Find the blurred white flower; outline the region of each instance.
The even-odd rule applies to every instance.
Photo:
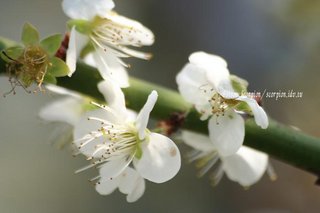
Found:
[[[115,5],[113,1],[111,0],[63,0],[62,2],[62,6],[63,10],[70,18],[75,19],[83,19],[88,20],[92,19],[96,16],[106,17],[106,12],[111,10],[113,9]]]
[[[245,146],[243,146],[234,154],[227,156],[221,156],[218,151],[210,141],[209,137],[201,134],[195,133],[188,131],[182,131],[182,138],[185,143],[195,149],[190,153],[188,157],[190,162],[196,161],[196,164],[199,168],[199,176],[204,176],[211,168],[213,171],[210,177],[213,185],[218,184],[222,177],[225,172],[230,180],[237,182],[243,186],[248,187],[260,180],[266,170],[268,166],[268,155]]]
[[[84,108],[85,100],[82,96],[72,91],[68,90],[64,88],[53,85],[46,85],[46,89],[57,94],[63,95],[64,97],[51,102],[42,108],[39,113],[40,118],[46,121],[53,122],[64,122],[74,126],[80,118],[84,112]]]
[[[221,155],[225,156],[235,154],[243,143],[245,131],[244,128],[244,119],[238,114],[242,112],[253,114],[256,124],[263,128],[267,128],[268,124],[268,118],[263,108],[259,106],[256,100],[240,94],[234,90],[227,67],[226,61],[220,57],[202,52],[195,52],[189,56],[189,62],[176,77],[179,91],[186,101],[192,103],[200,114],[203,121],[210,117],[208,124],[209,135],[212,142]],[[245,105],[245,110],[241,109]]]
[[[46,85],[46,89],[51,92],[61,95],[63,97],[49,103],[40,109],[39,116],[41,119],[50,123],[54,123],[56,124],[51,133],[48,137],[50,142],[57,144],[62,147],[68,143],[73,141],[72,137],[74,125],[78,122],[83,114],[84,114],[88,107],[92,107],[89,105],[90,101],[80,95],[79,94],[61,87],[53,85]]]
[[[118,188],[121,193],[127,194],[127,202],[134,202],[138,200],[143,194],[145,190],[145,182],[144,178],[142,178],[136,170],[130,167],[127,167],[121,174],[113,179],[104,178],[103,175],[100,179],[96,184],[96,189],[99,194],[104,195],[108,195]],[[102,176],[104,171],[102,171]]]
[[[75,143],[80,152],[88,157],[88,159],[93,160],[92,164],[77,171],[79,172],[87,168],[98,166],[100,169],[100,174],[103,179],[113,179],[119,176],[128,166],[133,161],[134,166],[138,173],[144,178],[153,182],[160,183],[167,181],[176,175],[180,168],[181,161],[179,150],[173,141],[167,137],[157,133],[150,132],[147,128],[150,113],[154,106],[158,96],[156,91],[151,92],[146,103],[139,113],[137,117],[130,111],[126,109],[124,96],[120,88],[116,85],[108,81],[102,81],[98,86],[101,93],[105,96],[108,106],[98,105],[101,109],[89,112],[76,124],[74,133]]]
[[[129,87],[128,76],[125,67],[129,67],[119,58],[134,57],[145,59],[151,59],[151,54],[141,52],[128,48],[128,46],[140,47],[146,45],[152,45],[154,41],[154,35],[150,30],[138,22],[119,15],[113,11],[114,3],[110,0],[97,0],[93,1],[85,0],[64,0],[62,4],[64,12],[72,19],[82,19],[80,20],[72,20],[69,22],[72,27],[66,61],[71,71],[70,77],[75,70],[77,59],[83,50],[92,55],[94,62],[104,79],[110,78],[117,82],[122,87]]]

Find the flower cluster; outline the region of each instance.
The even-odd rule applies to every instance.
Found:
[[[219,161],[221,161],[221,166],[217,166],[212,179],[215,184],[219,182],[224,170],[230,179],[238,182],[244,186],[249,186],[256,182],[266,170],[268,162],[268,157],[267,155],[244,146],[242,146],[245,134],[244,115],[254,116],[257,125],[264,129],[268,127],[268,118],[264,110],[253,98],[243,95],[246,90],[248,85],[246,81],[235,76],[230,76],[226,61],[219,56],[208,54],[204,52],[195,52],[189,56],[189,62],[176,77],[179,91],[185,100],[193,104],[201,116],[201,120],[209,119],[208,126],[209,138],[201,135],[190,132],[183,132],[182,136],[186,144],[197,150],[191,155],[190,160],[198,160],[202,166],[200,173],[202,175],[205,173]]]
[[[151,131],[148,127],[149,118],[158,98],[158,94],[156,90],[151,91],[142,109],[137,113],[126,108],[125,96],[121,88],[130,86],[126,69],[128,65],[121,60],[131,56],[143,59],[149,59],[152,55],[128,48],[128,46],[139,47],[153,44],[154,36],[151,31],[138,22],[119,15],[112,10],[115,6],[113,0],[62,0],[63,11],[72,19],[68,22],[70,37],[66,54],[67,74],[71,77],[76,68],[76,62],[80,59],[98,69],[103,79],[98,85],[98,89],[104,97],[105,104],[73,92],[49,86],[48,89],[67,96],[48,105],[41,110],[39,115],[44,120],[51,122],[66,122],[69,127],[64,129],[63,134],[71,135],[76,155],[82,155],[88,160],[88,165],[75,171],[79,173],[91,168],[99,169],[99,175],[91,179],[95,184],[96,191],[103,195],[108,195],[118,188],[120,192],[127,194],[127,202],[134,202],[142,196],[145,190],[145,180],[157,183],[161,183],[171,180],[178,172],[181,165],[180,151],[174,142],[167,136]],[[202,52],[196,52],[191,55],[188,63],[177,76],[178,89],[187,102],[192,103],[200,115],[201,120],[208,120],[209,137],[185,130],[181,131],[181,136],[185,143],[195,149],[188,157],[190,161],[196,161],[200,169],[199,176],[205,175],[213,166],[212,184],[217,184],[225,172],[230,179],[248,187],[259,180],[268,167],[268,155],[242,145],[245,133],[244,117],[253,116],[257,125],[266,129],[268,125],[268,116],[255,100],[242,94],[248,85],[246,81],[235,76],[230,75],[226,63],[222,58]],[[174,124],[180,125],[161,131],[166,133],[175,131],[181,127],[184,120],[179,113],[179,122],[162,122],[163,125]],[[60,76],[54,72],[48,71],[40,78]],[[17,60],[8,50],[4,56]],[[34,80],[40,84],[37,75]],[[46,59],[40,56],[39,61]]]
[[[149,60],[150,54],[143,53],[127,48],[128,45],[138,47],[144,45],[152,45],[154,38],[152,32],[137,22],[116,14],[112,9],[115,4],[110,0],[91,1],[83,0],[73,1],[64,0],[62,4],[64,11],[73,20],[69,21],[71,31],[66,58],[66,62],[70,69],[69,77],[75,70],[76,62],[78,57],[84,58],[86,63],[96,67],[105,80],[98,84],[98,88],[105,98],[106,105],[99,104],[92,100],[90,102],[92,107],[88,107],[88,99],[74,93],[51,86],[49,89],[61,94],[71,94],[50,104],[43,108],[40,113],[41,118],[50,122],[67,122],[72,128],[66,129],[73,134],[73,144],[76,150],[76,154],[84,155],[90,161],[89,165],[77,170],[76,174],[92,167],[99,169],[99,175],[91,179],[95,184],[97,192],[103,195],[111,194],[117,187],[122,193],[127,194],[127,202],[133,202],[141,197],[145,189],[145,179],[157,183],[163,183],[173,178],[180,169],[181,161],[179,149],[171,139],[163,135],[150,131],[147,127],[150,114],[157,100],[159,94],[155,91],[151,92],[144,106],[138,114],[126,108],[124,95],[121,88],[129,86],[127,73],[125,69],[127,65],[119,58],[132,56]]]

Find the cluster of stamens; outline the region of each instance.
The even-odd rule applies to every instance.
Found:
[[[6,69],[9,76],[9,81],[12,87],[10,91],[4,94],[4,97],[11,93],[16,94],[15,88],[20,85],[26,92],[30,93],[32,92],[26,89],[34,82],[36,82],[40,91],[44,91],[41,86],[49,65],[50,66],[47,55],[40,47],[34,46],[29,46],[31,47],[26,47],[23,51],[22,55],[18,59],[14,59],[9,56],[3,50],[3,54],[12,62],[6,64]]]
[[[88,120],[93,121],[99,122],[101,126],[96,130],[92,131],[86,135],[82,138],[78,140],[79,144],[78,145],[79,153],[81,153],[81,149],[86,149],[87,146],[93,146],[93,149],[90,155],[87,159],[92,161],[91,165],[81,169],[77,170],[76,173],[80,172],[88,168],[100,165],[102,163],[118,159],[125,159],[125,161],[130,162],[134,156],[139,142],[136,131],[134,126],[129,124],[115,124],[100,118],[94,117],[89,117]],[[110,112],[111,109],[106,106],[102,105],[94,104]],[[97,144],[95,144],[97,139],[102,140]],[[92,145],[93,142],[95,145]]]
[[[142,41],[133,35],[138,33],[146,37],[149,37],[149,35],[131,26],[125,26],[121,24],[116,23],[111,20],[107,19],[103,19],[99,18],[96,22],[95,26],[92,30],[90,37],[94,44],[96,46],[104,51],[110,50],[118,57],[128,57],[130,56],[148,60],[153,56],[149,53],[145,53],[130,49],[124,46],[129,45],[139,47],[143,45]],[[122,62],[124,66],[129,66],[127,65]]]
[[[224,172],[222,168],[222,164],[218,154],[216,151],[203,152],[203,151],[196,150],[192,150],[187,156],[190,163],[195,161],[197,169],[199,169],[197,176],[202,177],[210,171],[210,178],[212,186],[216,186],[220,181],[223,176]]]
[[[212,114],[216,115],[217,117],[221,115],[222,116],[224,116],[225,111],[228,107],[228,105],[226,101],[221,95],[216,92],[214,92],[212,96],[208,101],[211,105],[211,110]]]
[[[209,85],[204,85],[203,87],[202,85],[201,91],[205,93],[205,94],[208,98],[208,104],[211,106],[207,107],[206,106],[206,110],[202,110],[201,113],[202,115],[209,116],[211,115],[216,117],[216,123],[219,124],[218,120],[219,116],[225,116],[225,113],[227,110],[232,104],[232,100],[229,100],[224,98],[216,91],[212,88],[206,88],[204,87],[209,87]]]

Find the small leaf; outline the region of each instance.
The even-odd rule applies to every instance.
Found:
[[[43,81],[44,83],[57,84],[57,81],[55,77],[48,73],[44,76],[44,80]]]
[[[90,33],[92,29],[91,25],[89,24],[91,23],[85,20],[83,20],[77,19],[79,20],[74,19],[67,22],[67,24],[69,29],[72,29],[73,26],[75,26],[77,31],[83,34],[90,34]]]
[[[23,50],[25,50],[21,47],[17,46],[15,47],[11,47],[7,49],[2,51],[1,54],[1,58],[8,63],[9,63],[16,60],[23,54]]]
[[[40,46],[51,56],[55,55],[55,54],[58,50],[61,44],[62,38],[63,37],[59,34],[58,34],[47,37],[40,42]]]
[[[55,57],[53,57],[52,59],[51,57],[50,64],[48,69],[48,73],[53,76],[56,77],[60,77],[68,75],[70,71],[68,67],[65,63],[64,61],[59,58]]]
[[[17,45],[16,42],[13,41],[0,36],[0,50],[6,49],[7,48],[12,47],[16,45]]]
[[[230,75],[230,79],[232,84],[233,89],[240,94],[248,93],[247,92],[248,82],[245,80],[235,75]]]
[[[25,25],[23,27],[22,35],[21,39],[25,46],[31,45],[35,45],[35,44],[39,43],[39,33],[35,27],[29,23],[25,23]]]

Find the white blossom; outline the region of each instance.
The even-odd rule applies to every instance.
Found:
[[[225,173],[230,180],[237,182],[243,186],[248,187],[260,180],[263,175],[267,169],[268,165],[268,155],[259,151],[243,146],[234,154],[227,156],[220,155],[218,151],[210,141],[209,137],[201,134],[195,133],[188,131],[182,131],[182,138],[185,143],[195,149],[189,155],[189,161],[196,161],[199,168],[199,176],[202,176],[207,173],[210,169],[213,170],[210,177],[213,185],[217,185]]]
[[[73,134],[73,129],[74,125],[78,122],[87,109],[89,105],[89,100],[74,92],[58,86],[52,85],[46,85],[47,92],[53,92],[54,94],[58,94],[63,97],[61,97],[47,104],[41,108],[38,115],[42,120],[53,124],[52,130],[48,136],[48,141],[49,141],[62,147],[73,140],[72,136]]]
[[[179,150],[173,141],[167,137],[157,133],[154,133],[147,129],[149,115],[155,104],[158,96],[156,91],[151,92],[146,103],[137,116],[126,109],[125,104],[124,96],[120,88],[108,81],[103,81],[98,86],[100,91],[104,96],[109,106],[99,105],[100,109],[87,113],[75,127],[74,136],[76,145],[81,153],[87,156],[93,162],[89,166],[79,170],[80,171],[97,165],[100,169],[101,178],[106,179],[113,179],[117,177],[133,162],[134,167],[142,177],[153,182],[160,183],[170,180],[179,171],[181,162]]]
[[[63,122],[73,126],[78,122],[81,116],[85,111],[86,100],[80,95],[64,88],[53,85],[46,85],[46,87],[49,91],[63,96],[63,97],[49,103],[40,110],[39,114],[40,118],[46,121],[53,122]]]
[[[92,46],[94,50],[91,54],[95,64],[104,79],[110,78],[118,83],[122,87],[129,87],[128,76],[125,68],[129,66],[123,62],[120,58],[135,57],[145,59],[150,59],[152,54],[140,52],[136,50],[128,48],[127,46],[140,47],[146,45],[152,45],[154,41],[154,35],[148,28],[144,27],[141,23],[119,15],[113,11],[114,3],[110,0],[97,0],[93,1],[85,0],[64,0],[62,4],[64,12],[72,19],[82,19],[79,22],[75,21],[72,27],[66,61],[71,71],[69,75],[70,77],[76,68],[76,61],[84,47]]]
[[[263,128],[267,128],[268,124],[268,118],[263,108],[259,106],[256,100],[239,93],[235,91],[231,82],[229,72],[226,61],[220,57],[202,52],[195,52],[189,56],[189,62],[176,77],[179,91],[186,100],[194,105],[197,111],[202,114],[201,119],[205,120],[209,118],[208,126],[210,139],[221,155],[227,156],[236,153],[243,143],[245,133],[244,120],[240,113],[253,114],[256,124]],[[245,103],[247,110],[241,111],[240,107]]]
[[[102,176],[100,179],[96,184],[96,189],[99,194],[104,195],[108,195],[110,194],[118,188],[121,193],[127,194],[127,202],[134,202],[138,200],[143,194],[145,190],[145,182],[144,178],[142,178],[136,170],[130,167],[127,167],[122,173],[115,178],[114,179],[104,178],[102,172]]]

